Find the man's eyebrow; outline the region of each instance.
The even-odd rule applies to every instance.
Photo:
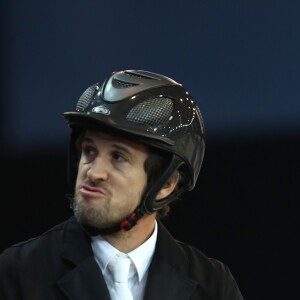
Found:
[[[93,142],[93,139],[87,136],[84,136],[81,140],[81,142]]]
[[[122,142],[116,142],[112,144],[112,148],[113,147],[118,150],[123,151],[130,155],[132,155],[133,151],[132,149],[135,149],[131,146],[124,145]],[[94,139],[88,136],[84,136],[82,139],[82,144],[83,142],[90,143],[94,143]]]
[[[118,150],[123,151],[130,155],[132,155],[132,154],[133,150],[132,152],[131,147],[126,146],[122,144],[116,143],[115,142],[112,146]]]

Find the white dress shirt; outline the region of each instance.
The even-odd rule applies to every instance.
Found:
[[[154,253],[157,236],[157,224],[155,220],[155,227],[152,235],[141,245],[132,251],[126,254],[131,258],[132,262],[129,273],[128,284],[132,294],[134,300],[141,300],[143,299],[145,287],[148,275],[148,268],[151,262]],[[99,266],[101,270],[109,290],[110,290],[113,284],[112,279],[107,269],[107,266],[111,259],[113,259],[118,253],[122,253],[117,249],[110,244],[100,235],[92,237],[92,242],[91,244],[95,259]]]

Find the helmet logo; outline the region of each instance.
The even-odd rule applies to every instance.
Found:
[[[92,109],[92,112],[97,113],[105,114],[106,115],[110,115],[110,110],[107,108],[101,105],[99,106],[97,106]]]

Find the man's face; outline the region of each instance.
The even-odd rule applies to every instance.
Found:
[[[81,145],[81,152],[76,183],[75,192],[74,212],[77,219],[84,224],[90,225],[99,229],[106,228],[117,224],[129,215],[136,208],[139,203],[147,182],[147,175],[144,169],[144,164],[148,156],[148,150],[146,146],[118,137],[94,131],[87,131],[83,137]]]

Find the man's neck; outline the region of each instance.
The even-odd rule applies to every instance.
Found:
[[[115,233],[109,235],[103,236],[104,239],[120,251],[124,253],[128,253],[130,252],[142,244],[152,235],[155,225],[156,213],[149,215],[145,214],[138,222],[133,228],[128,231],[119,231]]]

